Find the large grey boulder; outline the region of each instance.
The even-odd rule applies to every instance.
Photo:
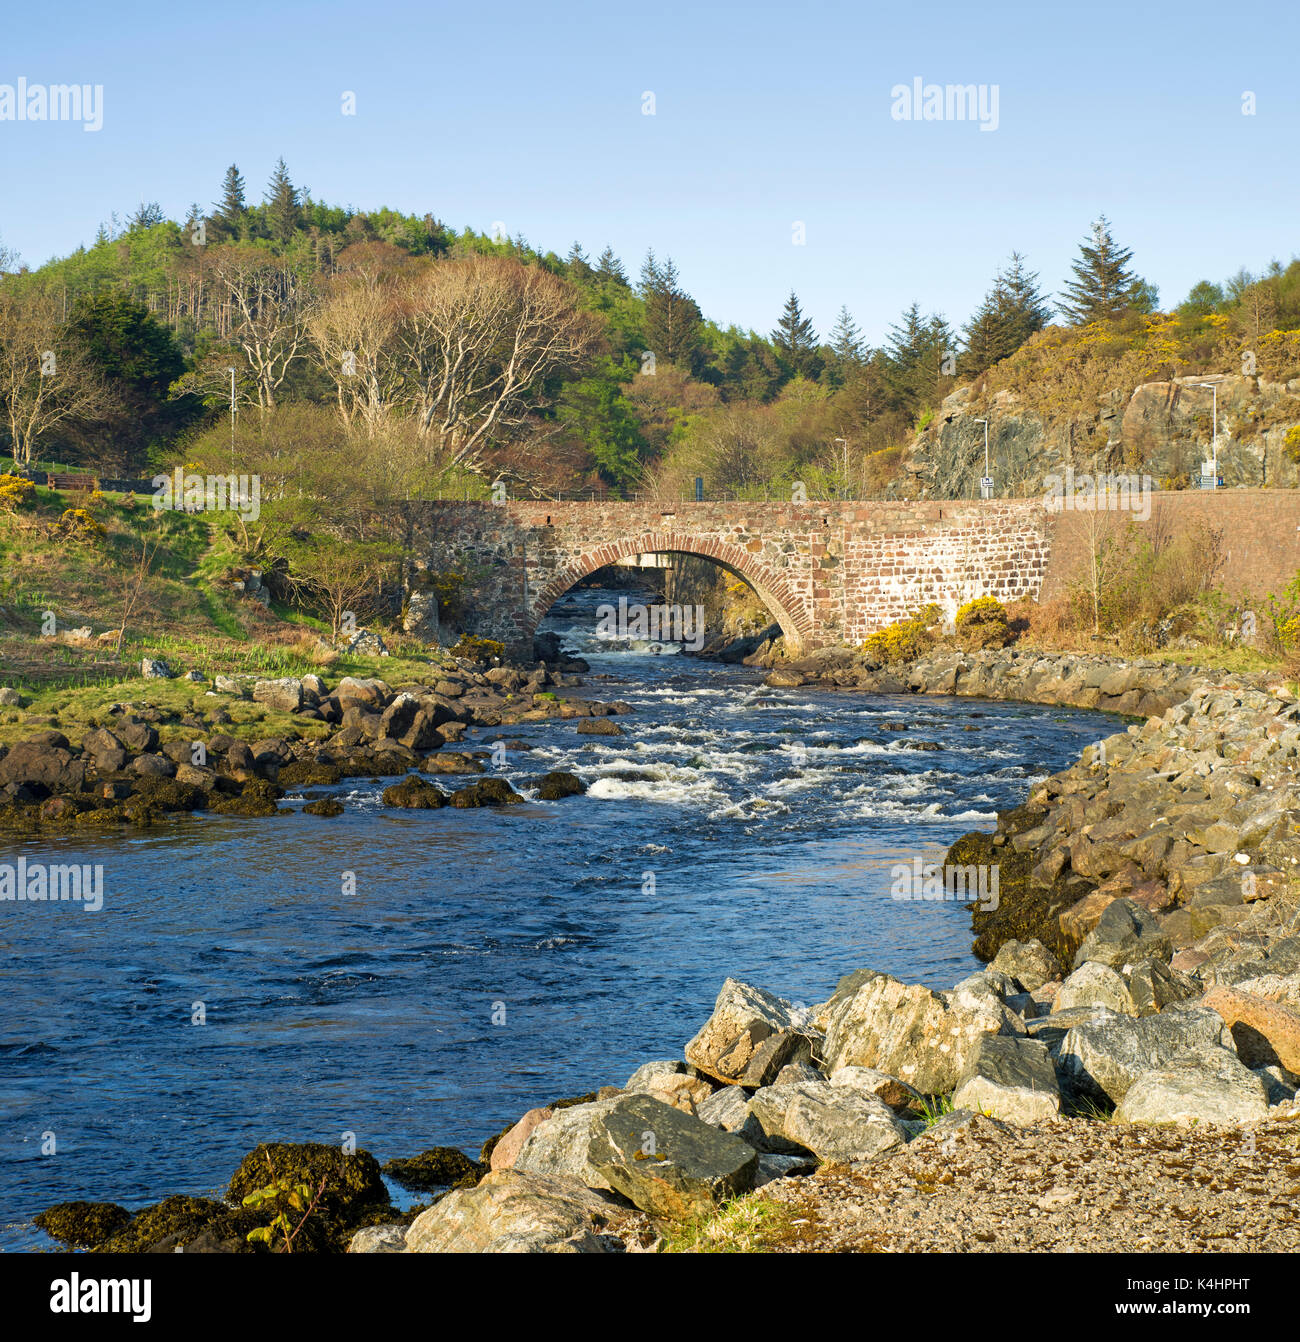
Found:
[[[1127,898],[1113,900],[1103,911],[1096,925],[1081,944],[1072,963],[1076,969],[1088,961],[1096,961],[1117,968],[1146,959],[1170,960],[1173,952],[1171,940],[1152,913],[1132,900]]]
[[[613,1213],[612,1205],[574,1179],[507,1170],[489,1172],[475,1188],[453,1190],[412,1223],[405,1238],[406,1253],[601,1253],[610,1247],[597,1231]]]
[[[810,1152],[824,1162],[852,1164],[870,1161],[904,1144],[907,1134],[888,1105],[870,1093],[847,1086],[805,1081],[758,1090],[750,1103],[750,1111],[769,1149],[791,1154]]]
[[[944,996],[920,985],[905,985],[883,974],[870,980],[841,1002],[831,1015],[822,1049],[823,1066],[831,1073],[848,1064],[873,1068],[899,1078],[923,1093],[947,1093],[953,1088],[977,1039],[988,1033],[1024,1034],[1025,1024],[987,985],[965,982]]]
[[[988,1035],[978,1040],[952,1096],[953,1108],[967,1108],[1019,1125],[1026,1125],[1058,1116],[1061,1105],[1059,1085],[1047,1046],[1039,1041],[1011,1036]]]
[[[886,977],[882,972],[869,968],[861,968],[841,977],[831,997],[825,1002],[814,1006],[810,1012],[810,1024],[824,1034],[831,1018],[842,1004],[856,993],[858,989],[877,978]]]
[[[302,707],[303,701],[303,689],[301,680],[292,677],[256,681],[253,687],[252,696],[254,702],[261,703],[277,711],[292,712]]]
[[[1128,984],[1118,971],[1099,961],[1089,961],[1072,972],[1061,985],[1053,1004],[1053,1012],[1065,1011],[1072,1008],[1101,1006],[1118,1013],[1133,1015],[1138,1014]]]
[[[1152,1015],[1178,1002],[1187,1001],[1200,995],[1201,989],[1190,976],[1159,960],[1144,960],[1133,966],[1126,975],[1128,989],[1132,999],[1134,1012],[1138,1015]]]
[[[518,1172],[572,1178],[589,1188],[604,1189],[610,1187],[589,1158],[596,1125],[617,1102],[615,1097],[571,1106],[556,1111],[552,1117],[537,1124],[520,1149],[512,1167]]]
[[[1024,942],[1010,940],[1003,943],[988,968],[1006,974],[1017,980],[1026,992],[1033,992],[1049,981],[1060,977],[1060,967],[1056,958],[1037,938]]]
[[[1208,1049],[1181,1056],[1161,1067],[1145,1071],[1135,1078],[1116,1109],[1115,1119],[1130,1123],[1227,1126],[1252,1122],[1268,1116],[1268,1091],[1264,1082],[1227,1049]]]
[[[846,1065],[836,1069],[828,1078],[830,1084],[854,1089],[873,1096],[888,1106],[898,1116],[913,1115],[922,1111],[924,1098],[915,1088],[897,1078],[876,1069],[852,1065]]]
[[[728,1131],[736,1131],[743,1128],[749,1116],[749,1093],[739,1086],[724,1086],[696,1108],[696,1115],[700,1120]]]
[[[1136,1017],[1114,1014],[1098,1007],[1095,1017],[1072,1028],[1060,1043],[1057,1058],[1058,1076],[1064,1089],[1076,1098],[1103,1101],[1107,1099],[1118,1104],[1141,1073],[1165,1066],[1186,1053],[1215,1048],[1232,1049],[1232,1037],[1222,1017],[1210,1009],[1176,1006],[1151,1016]]]
[[[646,1095],[633,1095],[616,1099],[608,1112],[596,1122],[589,1158],[608,1185],[643,1211],[677,1220],[709,1213],[718,1203],[752,1189],[757,1169],[758,1154],[745,1141]]]
[[[793,1030],[798,1026],[791,1004],[761,989],[728,977],[719,993],[712,1014],[684,1050],[687,1061],[705,1073],[727,1083],[739,1083],[763,1043],[776,1033]]]

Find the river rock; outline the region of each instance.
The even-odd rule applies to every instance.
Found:
[[[521,1150],[536,1128],[554,1116],[555,1111],[549,1107],[537,1107],[526,1112],[493,1146],[489,1160],[490,1170],[513,1168]]]
[[[1238,1054],[1246,1065],[1256,1067],[1279,1065],[1291,1072],[1300,1073],[1300,1010],[1280,1002],[1272,1001],[1236,987],[1216,985],[1209,990],[1201,1000],[1202,1005],[1215,1011],[1228,1025]]]
[[[713,1087],[701,1077],[687,1074],[680,1062],[652,1062],[637,1069],[624,1088],[625,1092],[647,1094],[685,1113],[696,1115],[700,1106],[713,1095]]]
[[[853,996],[859,988],[874,980],[886,976],[880,971],[864,967],[844,976],[838,981],[835,991],[827,1001],[812,1007],[810,1014],[811,1025],[824,1034],[831,1018],[844,1001]]]
[[[274,710],[284,712],[293,712],[302,707],[303,701],[302,681],[292,676],[267,680],[258,680],[253,684],[252,697],[254,702],[261,703]]]
[[[749,1095],[743,1088],[737,1085],[722,1087],[697,1107],[696,1115],[700,1120],[728,1131],[737,1131],[744,1126],[749,1117]]]
[[[1232,1048],[1232,1038],[1221,1016],[1209,1009],[1175,1006],[1154,1015],[1139,1017],[1114,1014],[1095,1007],[1096,1016],[1073,1027],[1060,1042],[1057,1060],[1058,1075],[1063,1087],[1077,1098],[1119,1102],[1140,1073],[1165,1066],[1185,1053],[1217,1048]]]
[[[1144,960],[1133,966],[1126,974],[1127,986],[1132,999],[1135,1015],[1151,1015],[1163,1010],[1170,1005],[1197,997],[1200,991],[1194,980],[1188,975],[1159,960]]]
[[[1118,971],[1099,961],[1089,961],[1072,972],[1062,983],[1053,1004],[1054,1013],[1081,1006],[1090,1007],[1100,1005],[1120,1014],[1137,1015],[1132,994],[1124,978]]]
[[[715,1002],[713,1013],[685,1049],[686,1060],[703,1072],[725,1083],[738,1083],[760,1047],[771,1036],[781,1031],[793,1030],[797,1023],[792,1013],[791,1004],[767,992],[727,977]]]
[[[757,1154],[746,1142],[649,1096],[635,1095],[614,1100],[608,1112],[595,1123],[589,1158],[610,1186],[649,1214],[684,1219],[708,1213],[720,1202],[751,1189],[757,1170]]]
[[[348,1248],[348,1253],[399,1253],[405,1251],[408,1227],[400,1224],[385,1224],[362,1228],[353,1235]]]
[[[842,1002],[830,1019],[821,1055],[828,1073],[848,1064],[871,1067],[898,1077],[922,1093],[947,1093],[954,1087],[976,1040],[986,1033],[1024,1034],[1025,1024],[986,986],[960,985],[945,997],[919,985],[908,986],[884,975],[870,980]]]
[[[890,1107],[870,1092],[843,1085],[833,1085],[823,1080],[817,1083],[803,1082],[758,1090],[750,1103],[750,1111],[768,1145],[781,1151],[788,1144],[792,1154],[810,1152],[825,1162],[850,1164],[872,1160],[903,1144],[907,1136]]]
[[[75,757],[67,747],[67,740],[59,736],[62,746],[38,739],[21,741],[14,745],[0,761],[0,785],[38,785],[54,793],[78,792],[84,783],[86,768],[84,761]]]
[[[1179,1056],[1165,1065],[1136,1075],[1116,1109],[1115,1120],[1132,1123],[1192,1125],[1237,1125],[1268,1117],[1268,1098],[1266,1084],[1227,1049],[1206,1049]]]
[[[1172,958],[1173,949],[1168,935],[1162,931],[1158,919],[1146,909],[1129,899],[1116,899],[1103,910],[1096,924],[1076,953],[1073,964],[1076,969],[1088,961],[1099,962],[1115,968],[1145,959],[1157,959],[1167,962]]]
[[[520,1149],[512,1167],[519,1172],[570,1177],[590,1188],[606,1189],[610,1186],[589,1157],[597,1123],[606,1116],[616,1101],[616,1097],[572,1106],[557,1110],[552,1117],[537,1124]]]
[[[342,677],[333,694],[343,712],[350,707],[359,706],[372,712],[382,709],[390,697],[391,692],[387,684],[381,680],[373,678]]]
[[[828,1078],[831,1085],[848,1087],[871,1095],[883,1102],[898,1116],[909,1116],[922,1111],[923,1097],[916,1089],[899,1079],[873,1068],[851,1065],[838,1067]]]
[[[1018,981],[1024,991],[1032,993],[1048,982],[1060,977],[1060,968],[1056,957],[1036,938],[1023,943],[1014,939],[1003,943],[988,968],[1008,975]]]
[[[597,1233],[612,1211],[609,1203],[574,1179],[513,1170],[493,1170],[473,1189],[455,1189],[414,1220],[406,1234],[405,1253],[606,1253],[609,1244]]]
[[[1039,1041],[1011,1036],[985,1035],[976,1042],[952,1097],[953,1107],[973,1109],[1021,1126],[1058,1116],[1062,1101],[1056,1074],[1046,1045]]]

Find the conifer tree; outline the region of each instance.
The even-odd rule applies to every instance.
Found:
[[[649,249],[640,276],[640,290],[645,306],[644,330],[648,347],[656,357],[689,370],[694,370],[700,350],[702,314],[694,299],[680,287],[678,271],[670,257],[661,266]]]
[[[786,302],[777,326],[770,334],[770,339],[777,350],[778,356],[793,374],[809,377],[815,374],[814,365],[817,347],[817,337],[810,318],[804,318],[796,293],[792,290]]]
[[[268,185],[267,204],[267,217],[272,237],[283,243],[290,240],[300,221],[299,195],[290,178],[284,161],[281,157],[277,161]]]
[[[963,374],[975,375],[1014,353],[1027,339],[1045,326],[1052,312],[1038,286],[1038,275],[1027,268],[1023,256],[1013,251],[1006,267],[996,274],[992,287],[965,330],[965,349],[960,366]]]
[[[831,334],[831,347],[838,361],[845,366],[864,362],[869,352],[861,336],[860,330],[846,306],[842,306]]]
[[[246,208],[244,180],[236,164],[231,164],[226,171],[222,185],[221,198],[216,205],[215,219],[231,237],[239,238],[242,229]]]
[[[1154,298],[1154,292],[1131,268],[1132,250],[1118,247],[1113,237],[1109,222],[1103,215],[1094,223],[1090,238],[1080,245],[1080,255],[1072,266],[1074,279],[1066,283],[1059,306],[1063,315],[1074,325],[1084,325],[1094,321],[1113,319],[1134,308],[1147,311]]]
[[[613,252],[611,247],[607,245],[602,252],[596,263],[596,275],[602,279],[613,281],[625,287],[629,284],[627,277],[621,262]]]

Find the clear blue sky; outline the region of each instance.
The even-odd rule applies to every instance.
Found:
[[[68,124],[0,121],[0,238],[32,265],[91,241],[99,223],[151,199],[179,219],[193,200],[209,207],[232,160],[258,197],[278,155],[318,199],[365,208],[385,205],[487,230],[496,222],[562,254],[576,238],[593,254],[610,242],[634,275],[648,246],[675,259],[685,284],[712,319],[770,330],[791,287],[823,335],[845,303],[874,342],[913,299],[962,323],[1013,246],[1056,291],[1091,220],[1103,210],[1167,306],[1195,282],[1300,253],[1300,7],[1292,0],[1262,0],[1236,12],[1201,0],[1170,7],[1148,3],[765,3],[365,3],[230,0],[221,6],[72,1],[58,6],[10,6],[0,52],[0,82],[103,84],[104,128],[96,134]],[[891,88],[919,76],[927,83],[997,85],[999,125],[891,119]],[[340,114],[343,91],[356,92],[357,116]],[[1256,94],[1257,115],[1240,114],[1244,91]],[[794,220],[806,226],[806,246],[791,244]],[[642,115],[644,92],[654,92],[656,115]]]

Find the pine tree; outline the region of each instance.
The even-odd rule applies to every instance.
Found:
[[[992,287],[965,330],[965,349],[960,366],[963,374],[975,375],[1014,353],[1027,339],[1045,326],[1052,311],[1039,289],[1037,273],[1027,270],[1023,256],[1013,251],[1007,267],[996,274]]]
[[[300,207],[298,193],[289,176],[284,160],[279,158],[268,183],[267,206],[267,217],[272,237],[284,244],[291,239],[300,222]]]
[[[702,314],[694,299],[680,287],[678,271],[670,257],[661,266],[649,250],[640,275],[640,290],[645,306],[644,330],[648,347],[657,358],[693,371],[700,353]]]
[[[246,208],[244,180],[236,164],[231,164],[226,171],[222,185],[221,200],[216,203],[214,220],[232,237],[238,238],[242,230]]]
[[[778,356],[792,374],[810,377],[815,375],[814,367],[818,342],[811,319],[803,317],[796,293],[792,290],[788,298],[776,328],[770,333],[770,339],[777,350]]]
[[[846,306],[842,306],[831,334],[831,347],[839,364],[848,365],[862,363],[870,353],[861,337],[860,330]]]
[[[1140,311],[1153,300],[1153,292],[1129,266],[1132,250],[1118,247],[1112,236],[1109,222],[1103,214],[1093,225],[1091,240],[1080,244],[1080,257],[1071,265],[1075,279],[1066,283],[1060,307],[1062,313],[1073,325],[1084,325],[1090,322],[1117,318],[1136,306]]]
[[[884,377],[894,407],[913,414],[933,403],[944,362],[952,353],[953,335],[945,319],[939,314],[923,317],[915,301],[903,315],[900,323],[890,329],[888,346],[884,352]]]
[[[611,247],[607,245],[597,260],[596,271],[597,276],[604,280],[612,281],[626,287],[630,285],[621,262],[613,252]]]

